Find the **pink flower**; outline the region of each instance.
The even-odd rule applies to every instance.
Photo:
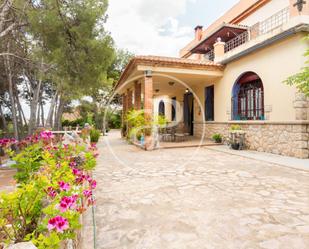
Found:
[[[88,180],[88,181],[90,185],[91,189],[95,189],[97,185],[97,182],[95,180],[91,179]]]
[[[62,197],[59,205],[59,208],[61,212],[64,212],[75,207],[77,198],[78,196],[76,195],[75,195],[68,197],[66,196]]]
[[[76,162],[72,161],[72,163],[71,161],[69,165],[71,166],[69,167],[75,167],[77,165]]]
[[[48,140],[54,138],[54,136],[52,132],[50,131],[43,131],[41,132],[39,137],[45,140]]]
[[[13,144],[17,144],[17,140],[13,138],[14,139],[9,139],[3,138],[5,139],[0,139],[0,147],[8,148],[9,147],[13,145]]]
[[[77,174],[76,183],[78,184],[82,184],[86,179],[86,175],[82,174],[78,175]]]
[[[94,205],[95,204],[95,200],[92,198],[88,198],[87,203],[88,206]]]
[[[87,198],[91,197],[92,195],[92,191],[90,190],[84,190],[83,193],[83,195]]]
[[[52,187],[48,187],[47,192],[48,190],[48,195],[52,198],[54,198],[57,194],[57,193]]]
[[[96,144],[92,143],[90,147],[89,146],[89,150],[97,150]]]
[[[69,224],[67,219],[62,217],[63,216],[57,216],[53,218],[51,218],[48,222],[48,226],[47,226],[49,231],[56,229],[58,233],[63,233],[63,231],[69,228]]]
[[[70,185],[69,184],[62,181],[61,181],[58,183],[61,191],[68,191],[70,189]]]
[[[73,173],[73,174],[77,176],[81,175],[81,171],[75,168],[74,167],[72,171]]]

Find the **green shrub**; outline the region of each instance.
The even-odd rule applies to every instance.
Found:
[[[167,122],[165,116],[160,116],[162,115],[152,117],[152,120],[146,120],[145,116],[145,112],[142,110],[132,110],[127,113],[127,114],[125,119],[128,127],[127,128],[127,138],[130,138],[135,137],[138,139],[143,135],[150,135],[152,132],[152,128],[153,126],[157,126],[160,128],[166,126]]]
[[[108,121],[108,126],[112,129],[117,129],[121,128],[121,117],[120,113],[113,113],[115,114],[111,114]]]
[[[91,129],[90,132],[90,142],[93,143],[97,143],[99,140],[101,134],[100,130],[95,129]]]
[[[233,131],[237,131],[242,130],[240,125],[231,125],[230,130]]]
[[[221,143],[222,141],[222,135],[218,133],[216,135],[215,133],[212,137],[213,140],[217,143]]]
[[[20,153],[16,155],[13,159],[16,162],[12,167],[17,169],[17,172],[15,176],[14,175],[15,180],[19,183],[25,183],[29,180],[30,176],[38,171],[41,165],[41,161],[43,160],[42,153],[43,152],[41,144],[37,143],[39,144],[34,144],[27,147]]]

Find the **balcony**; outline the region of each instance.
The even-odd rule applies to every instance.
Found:
[[[199,45],[193,48],[191,52],[196,53],[204,54],[204,58],[207,60],[214,61],[215,59],[215,55],[213,47],[216,42],[217,38],[225,42],[224,49],[224,54],[229,54],[239,47],[243,45],[264,35],[268,34],[277,29],[281,27],[285,24],[290,20],[290,10],[288,6],[263,21],[259,22],[254,25],[250,27],[235,25],[225,24],[217,29],[217,30],[204,39]]]

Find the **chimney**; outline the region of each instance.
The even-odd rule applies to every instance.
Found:
[[[200,41],[202,38],[203,26],[197,25],[199,26],[196,26],[194,30],[195,30],[195,41]]]

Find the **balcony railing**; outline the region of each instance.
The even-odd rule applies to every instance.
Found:
[[[251,27],[249,31],[242,33],[226,43],[225,46],[225,53],[234,49],[239,46],[256,37],[270,32],[275,29],[281,26],[289,21],[290,14],[289,13],[289,7],[286,7],[270,17],[263,21],[256,24]]]
[[[290,14],[289,7],[286,7],[263,21],[259,22],[252,26],[246,31],[245,31],[232,39],[226,42],[224,48],[224,52],[226,53],[246,43],[250,40],[252,40],[258,37],[259,36],[266,34],[278,28],[288,22],[290,18]],[[214,51],[213,49],[205,54],[204,53],[204,58],[211,61],[214,61],[215,57]]]
[[[289,7],[287,7],[278,12],[264,21],[260,22],[259,25],[259,35],[262,35],[272,31],[273,30],[284,24],[288,22],[290,16],[289,11]]]
[[[245,43],[249,40],[249,35],[248,31],[246,31],[244,32],[227,42],[226,41],[225,48],[225,53],[232,50],[237,47]]]
[[[209,53],[204,54],[204,58],[207,60],[214,61],[214,50],[213,49],[208,52]]]

